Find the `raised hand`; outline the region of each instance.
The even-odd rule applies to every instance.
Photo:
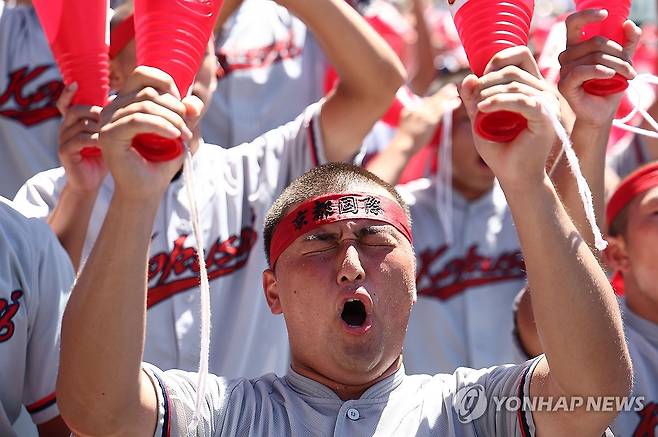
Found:
[[[458,96],[457,89],[454,84],[447,84],[432,95],[425,98],[417,105],[403,110],[398,135],[407,137],[413,146],[413,153],[417,152],[430,141],[443,114],[450,106],[458,103]]]
[[[58,155],[67,175],[67,186],[73,192],[82,195],[87,195],[97,191],[108,171],[102,156],[84,157],[81,154],[82,149],[88,147],[98,147],[98,139],[100,115],[102,108],[98,106],[75,105],[71,106],[71,102],[77,90],[77,84],[73,83],[65,89],[57,102],[57,107],[62,114],[63,120],[59,130],[59,146]]]
[[[624,24],[625,45],[621,46],[613,40],[598,36],[581,42],[583,27],[587,24],[603,20],[607,17],[607,10],[588,9],[571,14],[566,20],[567,32],[567,49],[559,55],[559,59],[561,66],[560,74],[559,89],[575,113],[579,123],[585,123],[597,127],[611,123],[623,94],[619,93],[608,96],[597,96],[587,93],[582,86],[585,81],[593,79],[610,79],[617,73],[630,80],[637,76],[631,61],[640,38],[641,30],[629,19]]]
[[[520,184],[543,181],[545,174],[545,163],[554,142],[556,136],[548,111],[553,111],[557,115],[559,108],[557,97],[542,77],[531,53],[526,46],[504,49],[492,59],[481,79],[472,74],[465,78],[459,91],[472,122],[479,111],[489,113],[500,111],[509,111],[521,114],[528,122],[528,127],[511,142],[503,144],[487,141],[473,132],[476,148],[489,167],[493,170],[503,187],[507,184]]]
[[[187,99],[185,103],[180,101],[178,92],[172,78],[164,72],[153,68],[140,66],[130,76],[118,96],[101,113],[101,129],[99,141],[104,157],[113,176],[115,184],[115,192],[132,199],[144,199],[155,198],[159,203],[160,197],[177,171],[181,168],[184,156],[180,156],[168,162],[151,162],[145,159],[131,146],[134,136],[143,133],[152,133],[171,139],[182,137],[186,142],[192,139],[192,134],[186,124],[186,115],[198,116],[201,111],[198,98]]]

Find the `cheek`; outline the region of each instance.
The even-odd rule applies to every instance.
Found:
[[[327,290],[331,285],[326,274],[327,269],[326,262],[323,264],[308,262],[299,262],[299,259],[295,267],[290,264],[280,267],[289,273],[278,276],[287,278],[279,283],[281,304],[284,313],[297,319],[301,317],[315,317],[321,308],[327,308],[327,304],[328,294]]]
[[[639,273],[645,272],[647,276],[655,278],[655,263],[658,258],[658,216],[652,216],[640,223],[628,223],[629,229],[632,229],[628,236],[628,243],[627,248],[629,257],[634,269]]]
[[[413,259],[409,260],[399,258],[392,260],[393,256],[387,258],[385,262],[376,267],[377,273],[377,278],[371,278],[374,286],[373,293],[387,313],[392,314],[400,314],[404,313],[403,309],[411,306],[415,297],[415,266]]]

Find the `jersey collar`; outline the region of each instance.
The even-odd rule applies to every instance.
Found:
[[[335,400],[342,403],[342,401],[333,390],[323,384],[301,375],[290,367],[284,379],[290,388],[301,395],[316,398],[331,400]],[[365,391],[359,400],[386,398],[400,385],[406,376],[404,366],[402,366],[393,374],[373,385]]]

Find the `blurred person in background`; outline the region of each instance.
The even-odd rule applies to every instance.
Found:
[[[9,198],[13,198],[20,186],[28,179],[41,171],[59,166],[57,134],[61,119],[55,103],[65,88],[37,16],[30,0],[20,0],[10,1],[0,0],[0,149],[2,156],[0,163],[0,195]]]

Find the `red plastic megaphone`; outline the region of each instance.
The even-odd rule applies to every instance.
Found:
[[[109,90],[109,67],[107,37],[107,0],[33,0],[33,3],[64,81],[68,85],[77,81],[78,88],[72,102],[76,104],[104,106],[107,102]],[[100,157],[100,149],[93,147],[86,147],[81,150],[82,157]]]
[[[588,9],[605,9],[609,12],[606,19],[599,22],[589,24],[584,27],[583,32],[583,40],[587,40],[595,36],[599,35],[612,40],[623,45],[625,41],[624,40],[623,24],[629,16],[631,4],[631,0],[575,0],[577,11]],[[611,79],[595,79],[587,81],[583,84],[583,88],[590,94],[600,96],[606,96],[622,92],[626,90],[628,86],[628,79],[616,73]]]
[[[186,95],[199,68],[216,20],[217,15],[223,0],[134,0],[134,14],[137,57],[137,64],[157,68],[169,74],[173,79],[181,96]],[[181,139],[170,140],[153,134],[140,134],[134,138],[132,144],[142,156],[151,161],[168,161],[182,154],[183,146]]]
[[[496,54],[504,49],[521,45],[527,45],[530,26],[534,8],[534,0],[447,0],[461,41],[468,58],[471,69],[478,76],[482,76],[487,65]],[[490,141],[501,143],[510,142],[527,127],[527,120],[517,113],[506,111],[500,111],[493,113],[478,113],[475,122],[475,129],[478,135]]]

